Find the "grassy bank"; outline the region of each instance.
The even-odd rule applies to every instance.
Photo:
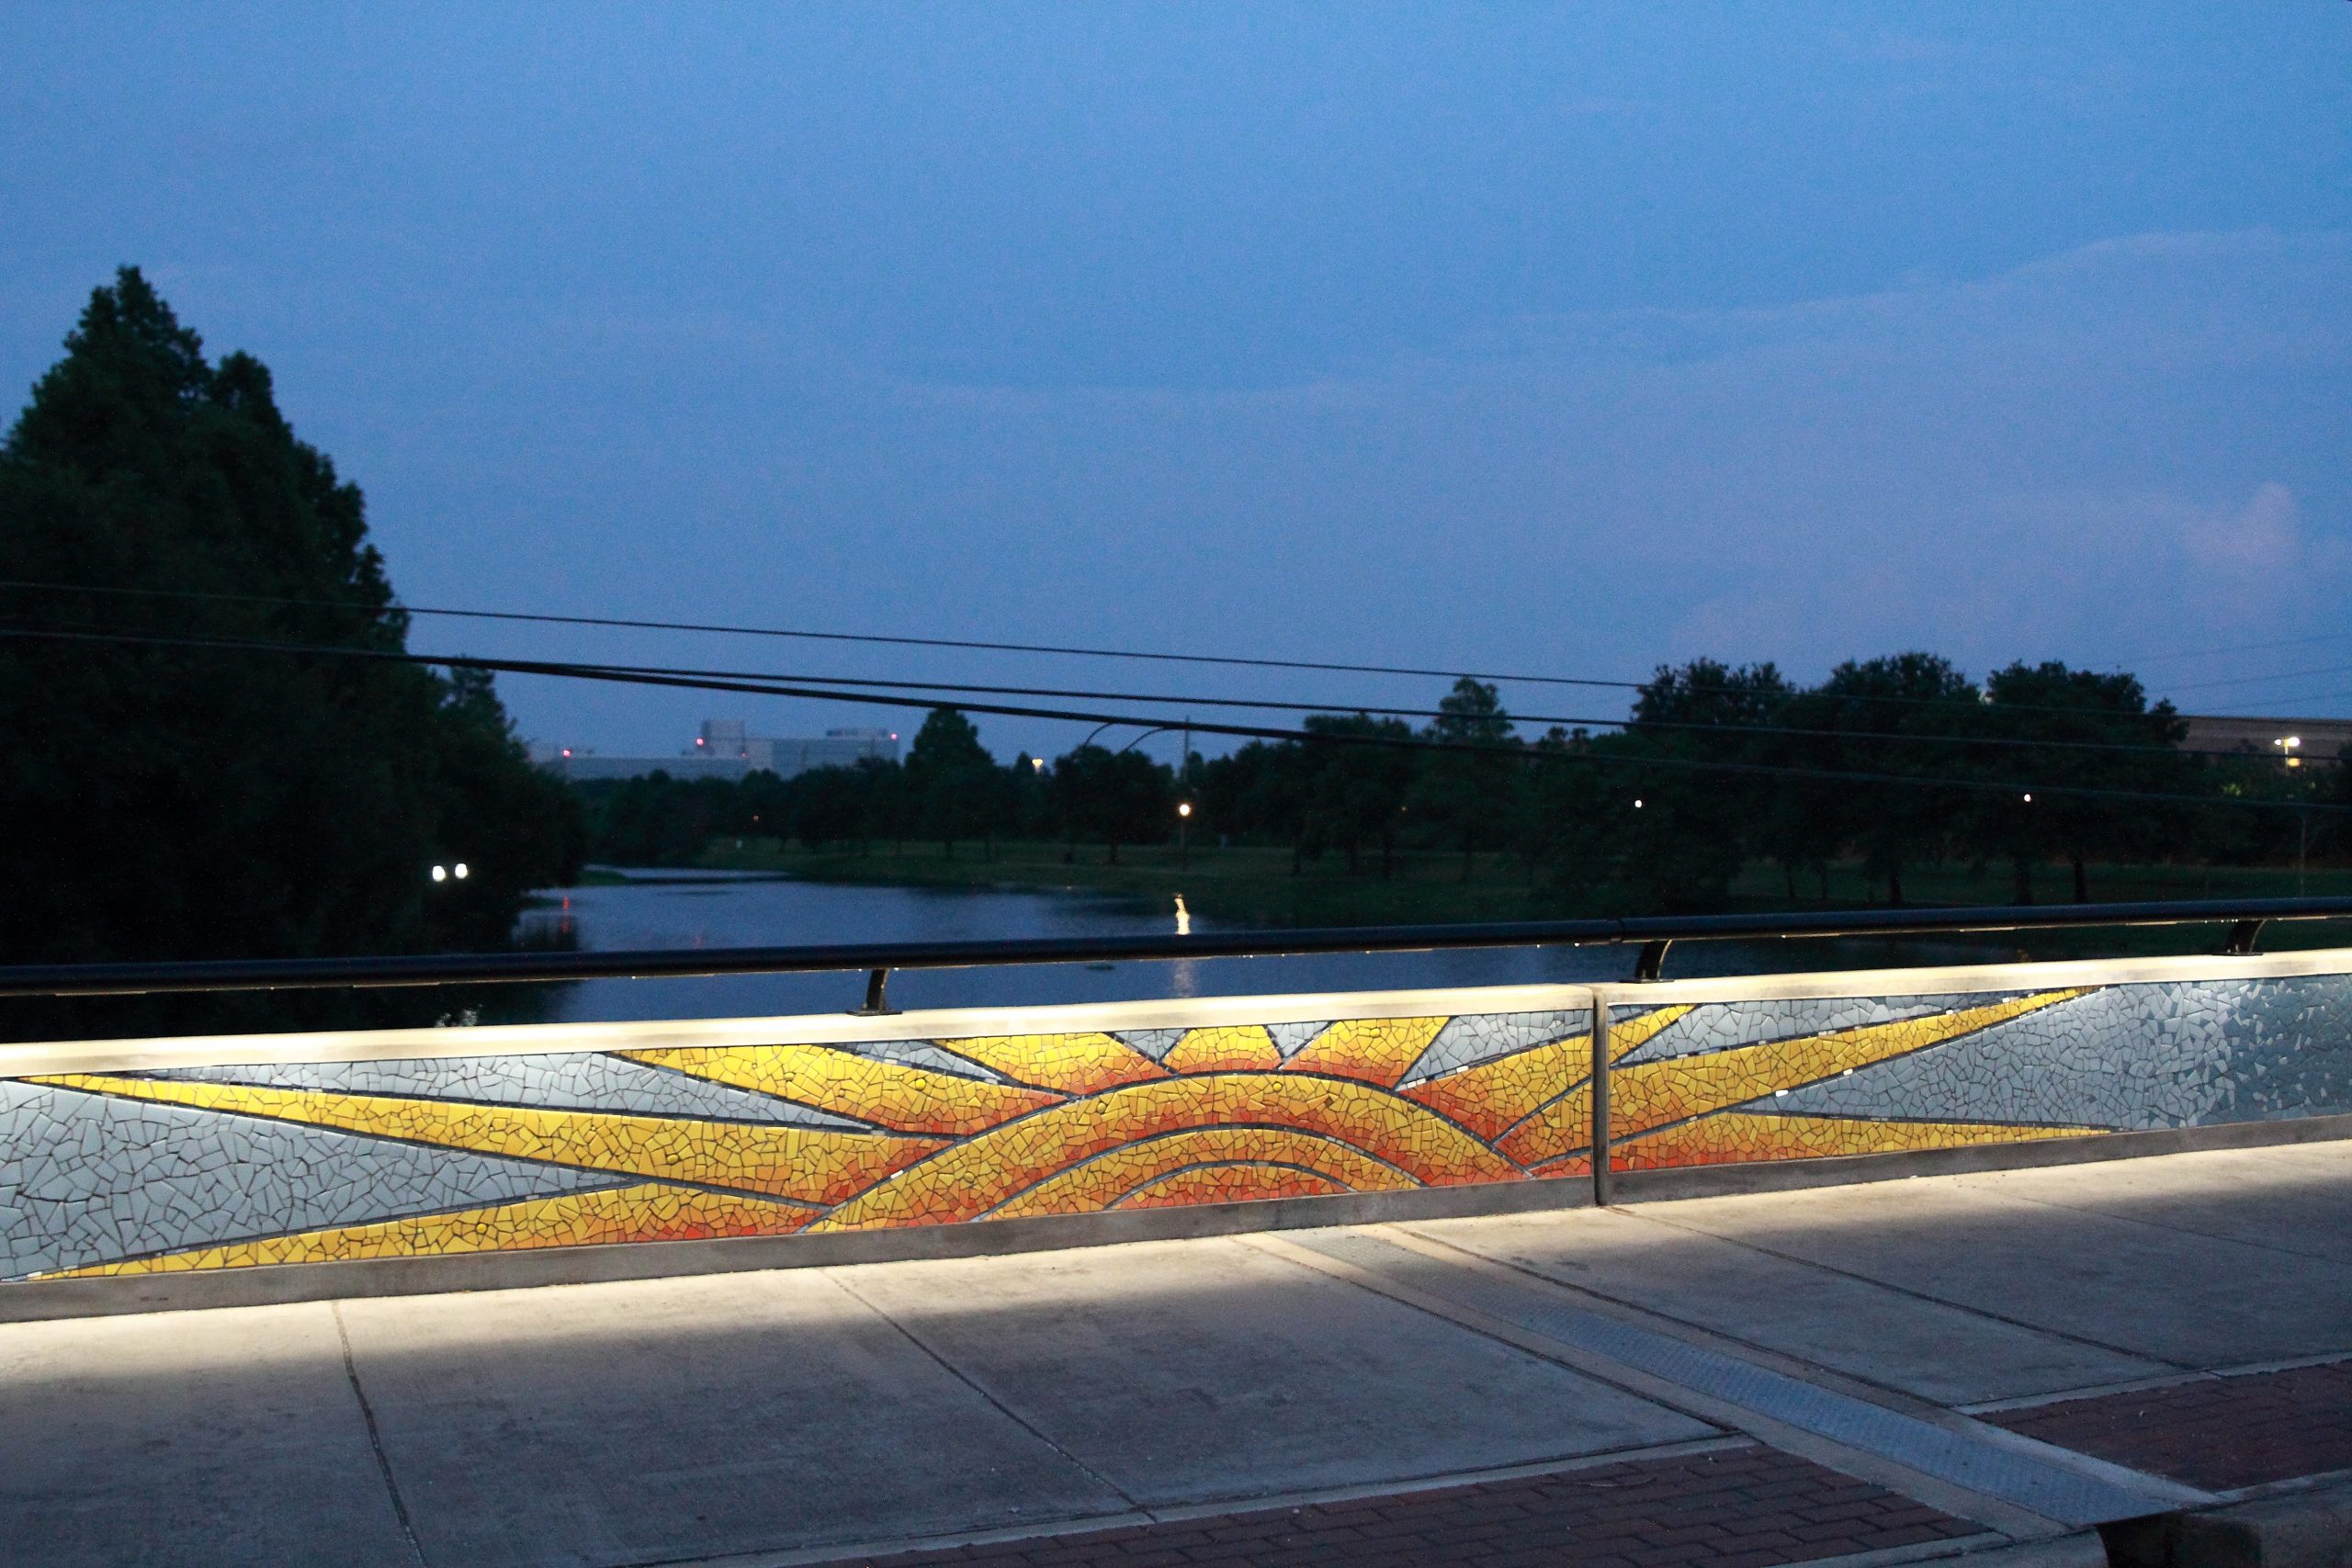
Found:
[[[1500,854],[1476,857],[1466,877],[1459,853],[1399,853],[1387,878],[1370,856],[1352,876],[1337,855],[1305,863],[1294,875],[1291,852],[1281,848],[1194,848],[1184,856],[1173,846],[1124,847],[1114,865],[1102,846],[1034,842],[964,843],[950,855],[936,843],[876,844],[865,854],[851,850],[813,851],[769,838],[716,840],[697,863],[714,868],[780,872],[818,880],[899,885],[1088,890],[1169,905],[1181,894],[1193,914],[1236,922],[1278,926],[1502,920],[1547,918],[1563,912],[1555,897],[1532,880],[1524,865]],[[2298,890],[2293,867],[2097,866],[2090,873],[2090,893],[2097,901],[2291,896]],[[1867,907],[1884,898],[1857,863],[1832,865],[1826,895],[1816,878],[1801,878],[1793,898],[1778,866],[1752,865],[1734,890],[1732,908],[1755,910]],[[1907,899],[1920,905],[2008,903],[2014,888],[2008,869],[1930,864],[1905,872]],[[2304,881],[2313,896],[2352,893],[2352,870],[2314,867]],[[2063,902],[2072,887],[2064,867],[2041,869],[2034,888],[2041,902]]]

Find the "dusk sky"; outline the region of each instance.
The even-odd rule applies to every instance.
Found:
[[[174,7],[6,6],[0,93],[0,377],[11,420],[93,287],[136,262],[209,344],[266,359],[295,425],[363,487],[397,587],[413,603],[1624,678],[1694,656],[1772,660],[1809,681],[1839,660],[1926,647],[1983,671],[2016,658],[2131,666],[2191,712],[2352,713],[2352,5],[2320,3],[1659,6],[1613,6]],[[1443,684],[422,622],[416,648],[1374,703],[1434,701]],[[503,679],[526,734],[615,751],[675,750],[707,712],[775,734],[912,719],[859,709]],[[1621,714],[1623,696],[1505,687],[1518,712]],[[1067,749],[1080,730],[990,719],[993,749]]]

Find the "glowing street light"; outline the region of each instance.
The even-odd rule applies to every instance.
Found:
[[[464,880],[469,875],[469,870],[468,864],[461,862],[455,864],[453,868],[453,875],[459,880]]]
[[[435,884],[447,880],[447,870],[444,865],[436,864],[431,868],[430,876]]]
[[[2301,767],[2301,759],[2293,753],[2300,749],[2302,740],[2299,735],[2290,735],[2275,739],[2274,744],[2285,753],[2285,766],[2291,769]]]

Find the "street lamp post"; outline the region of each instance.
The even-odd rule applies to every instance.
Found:
[[[1189,862],[1188,839],[1189,819],[1193,810],[1192,803],[1188,801],[1179,802],[1177,809],[1180,833],[1180,870],[1188,869]]]
[[[2309,807],[2306,802],[2298,809],[2298,871],[2297,896],[2301,897],[2305,892],[2308,839]],[[2300,735],[2290,735],[2274,739],[2274,744],[2284,755],[2284,766],[2290,770],[2299,769],[2301,764],[2298,752],[2302,742]]]

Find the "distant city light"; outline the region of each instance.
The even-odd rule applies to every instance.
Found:
[[[1177,809],[1180,817],[1189,818],[1193,811],[1193,807],[1191,802],[1181,802]]]
[[[572,756],[572,751],[571,748],[566,748],[561,750],[562,757],[569,758]]]
[[[434,882],[438,883],[447,880],[447,868],[436,863],[431,869],[431,878]]]
[[[1046,764],[1045,759],[1040,758],[1032,758],[1033,771],[1039,773],[1044,771]]]
[[[1644,807],[1644,800],[1638,796],[1633,803],[1634,808],[1639,809]]]
[[[2031,803],[2033,797],[2030,792],[2023,793],[2022,799],[2024,803]]]
[[[457,863],[453,869],[455,878],[461,880],[466,879],[469,874],[469,865],[465,863]]]

